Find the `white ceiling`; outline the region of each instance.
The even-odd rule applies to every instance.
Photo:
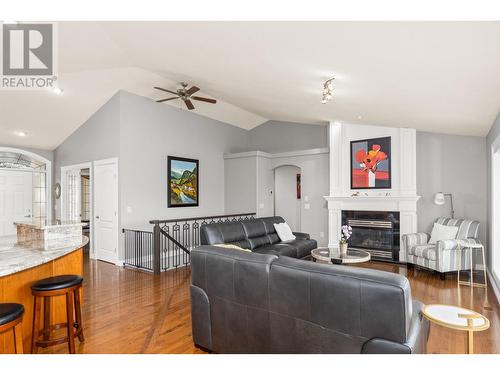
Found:
[[[260,125],[268,119],[316,124],[332,120],[399,127],[410,127],[425,131],[482,136],[486,135],[500,109],[500,22],[60,22],[59,27],[59,84],[65,90],[62,96],[50,92],[0,91],[0,143],[54,149],[119,89],[156,99],[167,97],[152,88],[153,84],[175,90],[176,83],[183,80],[201,87],[202,94],[219,99],[216,105],[196,102],[196,112],[247,129]],[[324,105],[320,104],[322,83],[333,74],[335,78],[334,100]],[[21,138],[13,134],[17,130],[26,130],[29,137]],[[180,106],[175,101],[168,104]]]

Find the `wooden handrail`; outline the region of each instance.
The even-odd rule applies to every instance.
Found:
[[[212,216],[198,217],[180,218],[176,219],[154,220],[150,220],[149,223],[152,224],[158,224],[169,223],[187,221],[197,221],[209,219],[216,219],[228,217],[249,216],[253,216],[257,214],[254,212],[252,213],[227,214]]]

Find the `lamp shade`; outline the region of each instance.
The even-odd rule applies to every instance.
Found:
[[[445,203],[445,198],[444,193],[440,192],[439,192],[434,195],[434,204],[439,205],[444,205]]]

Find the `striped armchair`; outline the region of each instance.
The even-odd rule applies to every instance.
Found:
[[[465,219],[439,218],[434,222],[444,225],[451,226],[456,226],[459,228],[455,240],[438,241],[434,244],[429,244],[430,234],[426,233],[421,233],[407,234],[402,236],[401,251],[400,255],[406,257],[400,261],[405,261],[410,264],[414,264],[443,273],[447,272],[470,269],[470,256],[468,248],[463,248],[465,243],[480,243],[478,238],[479,222]]]

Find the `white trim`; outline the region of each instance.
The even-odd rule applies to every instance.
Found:
[[[47,189],[46,190],[46,213],[47,221],[50,222],[52,221],[53,212],[54,208],[52,205],[52,162],[46,158],[38,154],[22,149],[10,147],[4,147],[0,146],[0,151],[19,153],[26,155],[44,162],[46,164],[46,168],[45,172],[47,177],[46,178]]]
[[[93,162],[94,167],[96,165],[115,164],[117,164],[118,167],[118,158],[114,157],[114,158],[103,159],[94,161]]]
[[[232,159],[252,157],[256,156],[261,157],[272,159],[290,157],[294,157],[310,155],[325,154],[329,154],[329,148],[316,148],[312,149],[309,149],[278,153],[269,153],[261,151],[254,151],[235,153],[224,153],[224,159]]]
[[[275,158],[294,157],[312,155],[324,154],[328,154],[329,152],[329,148],[317,148],[313,149],[310,149],[302,150],[287,152],[277,153],[271,154],[271,158]]]
[[[94,230],[93,225],[94,223],[93,216],[93,167],[92,162],[86,162],[72,165],[61,166],[60,178],[61,190],[60,204],[60,208],[61,220],[63,215],[64,203],[63,193],[65,188],[66,180],[64,177],[64,172],[68,170],[72,170],[79,169],[79,170],[89,168],[90,184],[90,203],[89,201],[90,213],[89,226],[90,230],[89,243],[89,256],[91,259],[95,259],[94,248],[93,249],[94,239]]]
[[[500,301],[500,282],[496,276],[495,269],[496,258],[500,256],[498,253],[500,248],[500,239],[495,229],[498,225],[497,220],[500,216],[500,212],[496,212],[498,206],[500,206],[498,201],[500,198],[495,192],[495,188],[497,188],[495,180],[499,180],[500,176],[498,177],[500,165],[496,165],[495,160],[497,156],[500,160],[500,135],[498,135],[491,144],[490,165],[490,187],[489,185],[490,196],[488,197],[491,201],[490,203],[491,213],[490,217],[491,221],[489,225],[490,233],[488,233],[490,242],[489,247],[489,251],[492,254],[487,254],[490,261],[490,268],[487,267],[488,273],[492,287],[498,301]]]
[[[116,234],[115,232],[117,250],[116,257],[114,264],[118,266],[123,266],[123,261],[120,256],[120,245],[121,247],[120,238],[120,210],[119,201],[120,189],[119,182],[120,184],[119,169],[119,159],[115,157],[111,158],[93,161],[93,167],[102,165],[111,164],[116,164],[117,181],[116,184],[117,189],[115,198],[117,223]],[[95,212],[95,198],[92,201],[92,212]],[[92,195],[95,196],[93,187],[95,186],[92,183]],[[95,251],[94,256],[97,260],[97,254]],[[92,179],[95,181],[93,174]]]
[[[500,303],[500,281],[495,277],[494,272],[490,271],[489,267],[488,269],[487,267],[487,274],[489,281],[491,287],[493,291],[498,303]]]
[[[271,158],[272,154],[260,151],[248,151],[250,152],[230,153],[224,153],[223,158],[226,159],[234,159],[252,157],[258,156],[267,158]]]

